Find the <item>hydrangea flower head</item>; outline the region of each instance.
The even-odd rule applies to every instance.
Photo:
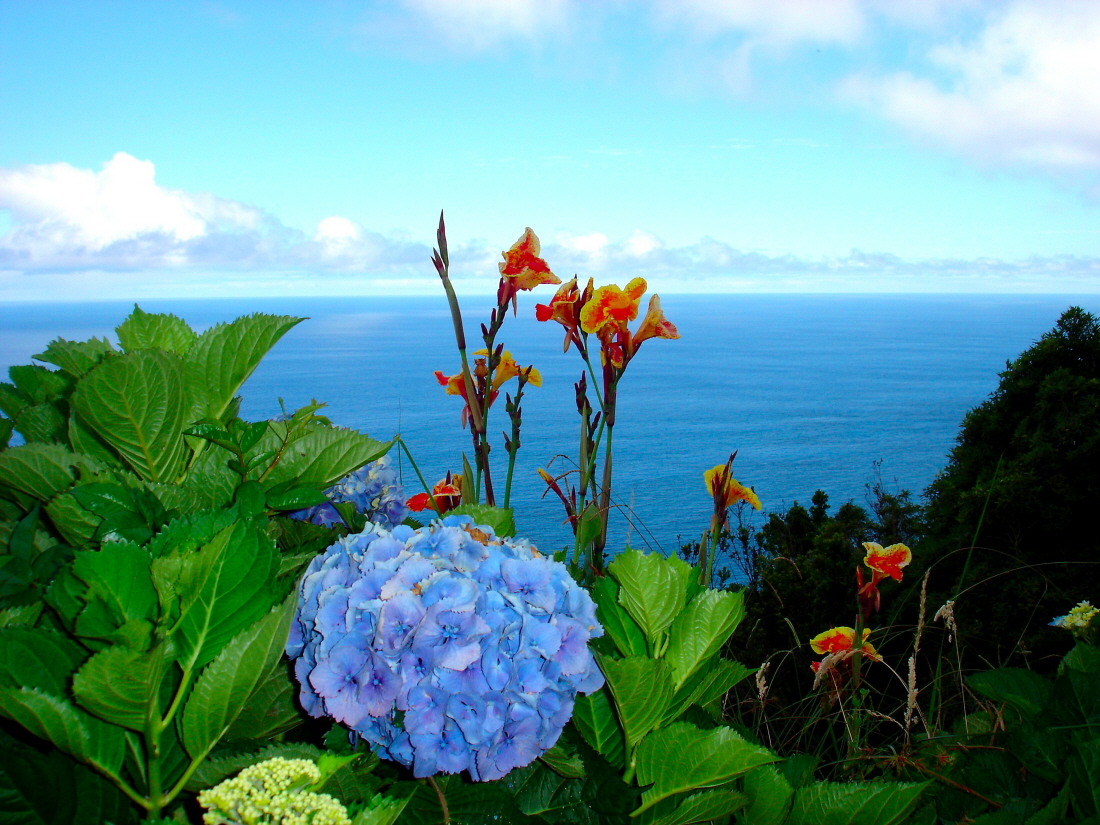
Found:
[[[1050,623],[1051,626],[1060,627],[1070,631],[1079,638],[1086,638],[1090,627],[1094,619],[1100,615],[1100,610],[1087,601],[1082,601],[1063,616],[1057,617]]]
[[[197,800],[207,810],[203,817],[204,825],[282,825],[290,823],[310,823],[314,825],[352,825],[345,807],[332,796],[305,790],[320,781],[321,772],[310,760],[276,757],[246,768],[236,776],[200,793]]]
[[[386,455],[349,474],[324,492],[330,501],[312,507],[290,513],[290,517],[326,526],[342,524],[343,520],[333,503],[346,502],[351,504],[370,521],[391,529],[402,523],[408,515],[404,492],[391,457]]]
[[[346,536],[312,561],[301,582],[298,609],[286,651],[295,661],[302,706],[313,716],[328,715],[364,736],[378,754],[411,767],[417,777],[466,771],[476,780],[492,780],[529,763],[554,745],[571,715],[576,694],[597,691],[604,682],[587,643],[602,633],[591,597],[574,582],[563,565],[546,558],[526,540],[497,537],[490,526],[476,525],[470,516],[448,516],[416,531],[404,525],[388,531],[373,523],[360,534]]]

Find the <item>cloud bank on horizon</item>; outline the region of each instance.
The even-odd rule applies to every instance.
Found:
[[[397,44],[425,35],[457,60],[470,60],[521,41],[545,51],[581,42],[600,46],[626,15],[633,15],[674,53],[692,53],[706,80],[734,100],[752,98],[766,66],[784,83],[781,69],[822,48],[838,56],[825,80],[833,106],[871,113],[923,146],[967,160],[978,168],[1040,177],[1085,200],[1100,215],[1100,85],[1090,79],[1100,77],[1100,4],[1088,0],[984,2],[973,0],[835,0],[658,0],[593,4],[576,0],[406,0],[367,8],[362,37]],[[267,209],[210,192],[165,187],[157,183],[155,158],[140,158],[120,149],[97,170],[61,162],[0,165],[0,209],[8,212],[7,231],[0,235],[0,300],[24,300],[61,294],[102,297],[199,295],[294,294],[319,294],[431,293],[439,289],[427,260],[431,245],[402,231],[379,232],[338,213],[325,216],[310,227],[291,226]],[[1024,256],[902,258],[887,249],[816,256],[741,250],[727,239],[704,236],[690,243],[667,244],[657,221],[612,238],[595,226],[543,235],[544,255],[561,275],[577,273],[605,280],[643,275],[666,291],[1100,291],[1100,256],[1075,252]],[[472,292],[492,290],[498,252],[514,238],[452,238],[456,274]],[[905,64],[852,58],[899,46],[915,55]]]

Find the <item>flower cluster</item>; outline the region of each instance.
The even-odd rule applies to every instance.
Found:
[[[872,572],[871,580],[865,582],[861,568],[856,569],[858,596],[864,620],[868,618],[872,610],[877,611],[881,608],[881,596],[878,589],[880,582],[888,577],[900,582],[903,577],[902,569],[912,561],[912,553],[905,544],[894,544],[884,548],[880,544],[873,542],[863,542],[866,552],[864,563]]]
[[[343,519],[332,503],[349,502],[370,521],[390,529],[402,523],[408,515],[404,491],[390,456],[386,455],[350,474],[324,492],[330,501],[312,507],[290,513],[291,518],[328,526],[343,524]]]
[[[302,706],[313,716],[329,715],[364,736],[378,754],[411,767],[417,777],[468,770],[474,780],[492,780],[528,763],[553,746],[571,715],[576,693],[598,690],[604,682],[587,642],[602,633],[591,597],[571,579],[564,565],[545,558],[525,540],[500,538],[467,516],[449,516],[417,531],[403,525],[389,532],[372,525],[360,534],[346,536],[312,561],[303,578],[287,652],[294,659]]]
[[[1090,635],[1089,631],[1094,621],[1100,614],[1100,610],[1087,601],[1083,601],[1070,610],[1068,614],[1055,618],[1049,625],[1062,628],[1072,632],[1074,636],[1081,639],[1088,640]],[[1095,623],[1100,627],[1100,620]]]
[[[347,810],[332,796],[306,790],[320,781],[321,772],[310,760],[276,757],[246,768],[236,776],[200,793],[197,800],[207,810],[202,820],[207,825],[312,825],[352,825]]]

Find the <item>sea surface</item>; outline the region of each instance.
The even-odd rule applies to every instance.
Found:
[[[682,338],[646,341],[622,380],[615,437],[614,497],[621,506],[609,530],[609,551],[629,544],[672,549],[706,529],[711,508],[702,473],[737,450],[734,477],[755,488],[767,511],[807,502],[817,488],[828,492],[832,506],[851,500],[865,505],[868,486],[879,474],[889,490],[909,489],[918,497],[944,465],[965,412],[994,391],[1004,365],[1053,327],[1062,311],[1075,304],[1098,313],[1100,296],[939,295],[664,295],[663,306]],[[256,420],[276,415],[281,397],[289,411],[314,399],[326,402],[330,419],[385,441],[400,432],[431,483],[449,470],[460,471],[462,450],[470,451],[469,434],[460,427],[460,398],[445,395],[432,373],[459,371],[450,317],[443,299],[385,298],[170,300],[143,302],[145,311],[176,313],[198,329],[256,311],[308,317],[280,341],[244,386],[243,416]],[[519,531],[547,549],[561,548],[570,540],[560,503],[545,490],[535,468],[549,466],[561,473],[577,455],[578,425],[573,384],[582,373],[576,352],[562,353],[562,327],[535,322],[529,295],[516,318],[509,318],[498,338],[522,365],[533,364],[542,372],[543,387],[529,388],[524,397],[522,442],[512,496]],[[0,304],[0,369],[27,362],[56,336],[72,340],[108,335],[132,308],[127,303]],[[500,433],[509,426],[501,397],[490,413],[497,490],[503,487],[505,455]],[[465,299],[464,314],[468,340],[475,342],[479,323],[487,319],[491,298]],[[407,459],[400,459],[408,494],[420,491]]]

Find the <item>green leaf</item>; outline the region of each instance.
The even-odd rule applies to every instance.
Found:
[[[234,637],[202,672],[189,697],[182,718],[182,732],[184,745],[193,758],[202,758],[226,734],[252,695],[263,683],[279,660],[286,645],[292,615],[297,603],[296,591],[263,618]]]
[[[599,663],[614,697],[618,715],[623,727],[628,748],[632,748],[663,719],[673,695],[673,690],[670,673],[664,662],[643,657],[629,657],[618,661],[601,657]]]
[[[645,825],[684,825],[721,819],[742,808],[746,803],[745,795],[731,790],[710,790],[674,799],[675,807],[668,813],[645,823]]]
[[[691,703],[706,707],[719,700],[738,683],[755,671],[734,660],[718,659],[705,669],[702,680],[697,690],[692,697]]]
[[[182,561],[179,581],[192,583],[175,590],[182,595],[181,616],[177,624],[177,642],[181,665],[187,668],[199,668],[212,660],[227,642],[270,610],[273,597],[272,584],[279,566],[273,542],[256,523],[239,522],[225,530],[199,552]]]
[[[145,622],[155,618],[158,600],[151,576],[151,557],[145,548],[130,542],[105,542],[99,551],[81,551],[76,553],[73,565],[73,572],[90,586],[91,593],[103,601],[119,626],[128,621]]]
[[[26,493],[42,501],[48,501],[57,494],[70,488],[76,479],[72,468],[88,460],[74,454],[62,445],[34,443],[7,449],[0,453],[0,484]]]
[[[156,313],[146,313],[135,304],[134,311],[116,329],[120,344],[127,353],[142,349],[160,349],[184,355],[199,337],[184,321],[175,315]]]
[[[623,656],[645,656],[647,651],[645,637],[642,631],[626,611],[619,603],[619,588],[612,578],[606,576],[598,578],[591,590],[591,595],[597,606],[597,619]]]
[[[899,823],[915,809],[921,794],[929,783],[856,782],[843,784],[819,782],[797,791],[787,825],[891,825]]]
[[[660,633],[670,626],[685,604],[688,580],[692,576],[693,568],[675,557],[666,559],[656,554],[644,554],[636,550],[630,549],[618,555],[607,569],[621,587],[619,599],[623,606],[653,644]]]
[[[161,644],[146,654],[114,645],[97,653],[78,671],[73,680],[73,692],[80,705],[105,721],[140,732],[144,731],[151,699],[153,704],[153,712],[157,711],[156,699],[166,670],[173,660],[165,644]]]
[[[781,758],[772,752],[749,743],[731,729],[722,727],[705,732],[687,723],[675,723],[648,736],[638,748],[636,758],[638,784],[653,786],[643,793],[641,807],[634,812],[633,817],[674,794],[723,784],[760,765],[777,761]]]
[[[183,363],[178,356],[158,350],[139,350],[103,361],[85,376],[72,396],[72,404],[79,416],[104,441],[117,451],[142,478],[154,481],[173,481],[182,471],[185,445],[182,431],[189,422],[189,400],[184,390]]]
[[[376,755],[368,752],[343,755],[327,753],[316,761],[322,774],[322,780],[317,792],[330,794],[346,805],[370,800],[383,781],[372,772],[381,761]]]
[[[107,339],[93,338],[87,341],[75,342],[59,338],[50,342],[44,352],[33,356],[37,360],[54,364],[75,377],[80,378],[99,363],[107,353],[115,351]]]
[[[109,467],[123,469],[123,464],[117,452],[93,431],[91,427],[78,416],[75,409],[70,409],[67,432],[70,443],[74,451],[92,458]]]
[[[306,486],[298,486],[277,494],[268,493],[266,497],[266,505],[273,510],[292,511],[303,509],[324,503],[328,500],[324,493],[314,487]]]
[[[730,636],[744,615],[743,597],[740,592],[706,590],[695,597],[683,612],[676,618],[671,627],[665,659],[671,665],[674,685],[678,689],[705,662],[715,655]]]
[[[53,371],[37,365],[10,366],[9,374],[14,384],[30,404],[40,404],[45,402],[63,399],[70,393],[73,385],[73,377],[63,372]]]
[[[54,402],[45,402],[24,408],[14,421],[14,429],[22,435],[27,443],[57,443],[66,441],[67,418]]]
[[[572,720],[580,734],[589,745],[616,767],[622,767],[624,763],[624,745],[623,736],[605,688],[588,695],[577,694]]]
[[[75,548],[80,548],[88,544],[95,536],[102,519],[94,515],[81,505],[71,492],[66,492],[55,497],[45,509],[51,521],[61,534],[65,541]]]
[[[966,680],[970,687],[980,694],[995,701],[1008,703],[1027,718],[1031,718],[1039,713],[1050,694],[1052,683],[1032,671],[1015,668],[1002,668],[973,674]]]
[[[28,405],[32,403],[30,398],[23,392],[13,385],[5,382],[0,382],[0,412],[12,420]]]
[[[447,515],[467,515],[473,517],[475,525],[490,526],[496,535],[502,537],[510,537],[515,535],[516,529],[513,510],[488,506],[481,504],[462,504],[447,513]]]
[[[48,693],[62,696],[66,693],[71,676],[87,656],[87,652],[69,638],[59,633],[41,628],[11,627],[0,631],[0,686],[14,688],[24,687],[40,689]]]
[[[568,755],[560,745],[555,745],[545,752],[539,757],[546,765],[559,775],[566,778],[583,778],[585,774],[583,762],[578,755]]]
[[[91,483],[73,488],[71,495],[84,509],[103,520],[97,528],[97,537],[101,538],[111,533],[136,544],[145,544],[165,521],[167,515],[162,504],[150,491],[140,488],[130,488],[121,484],[103,483]]]
[[[34,625],[41,614],[44,603],[40,601],[0,609],[0,629],[16,627],[30,627]]]
[[[328,487],[348,474],[387,453],[393,442],[382,443],[352,430],[312,423],[307,425],[303,433],[291,442],[267,479],[269,486],[294,480],[300,483]],[[266,435],[258,442],[257,449],[263,451],[278,447],[287,430],[286,422],[271,422]]]
[[[409,789],[405,794],[398,796],[383,794],[377,794],[372,797],[352,821],[352,825],[393,825],[399,818],[414,795],[415,790]]]
[[[0,451],[8,446],[13,430],[13,423],[9,419],[0,417]]]
[[[784,825],[794,792],[790,785],[779,773],[772,764],[758,766],[746,773],[743,779],[743,788],[749,799],[749,804],[743,815],[738,818],[738,822],[753,825]]]
[[[239,486],[234,495],[234,500],[243,516],[250,517],[255,517],[264,513],[266,505],[264,490],[257,481],[246,481]]]
[[[35,688],[18,688],[2,687],[0,691],[0,713],[21,725],[34,735],[49,742],[83,762],[96,765],[108,773],[117,774],[124,757],[125,742],[121,728],[104,723],[81,711],[65,700]]]
[[[195,420],[206,417],[220,419],[245,381],[258,365],[263,357],[287,331],[304,319],[286,316],[256,315],[239,318],[230,324],[220,323],[206,330],[187,353],[186,378],[189,398],[195,399]]]
[[[246,704],[225,734],[224,740],[228,742],[269,739],[296,727],[305,720],[295,703],[297,684],[284,667],[276,666],[256,688]]]

